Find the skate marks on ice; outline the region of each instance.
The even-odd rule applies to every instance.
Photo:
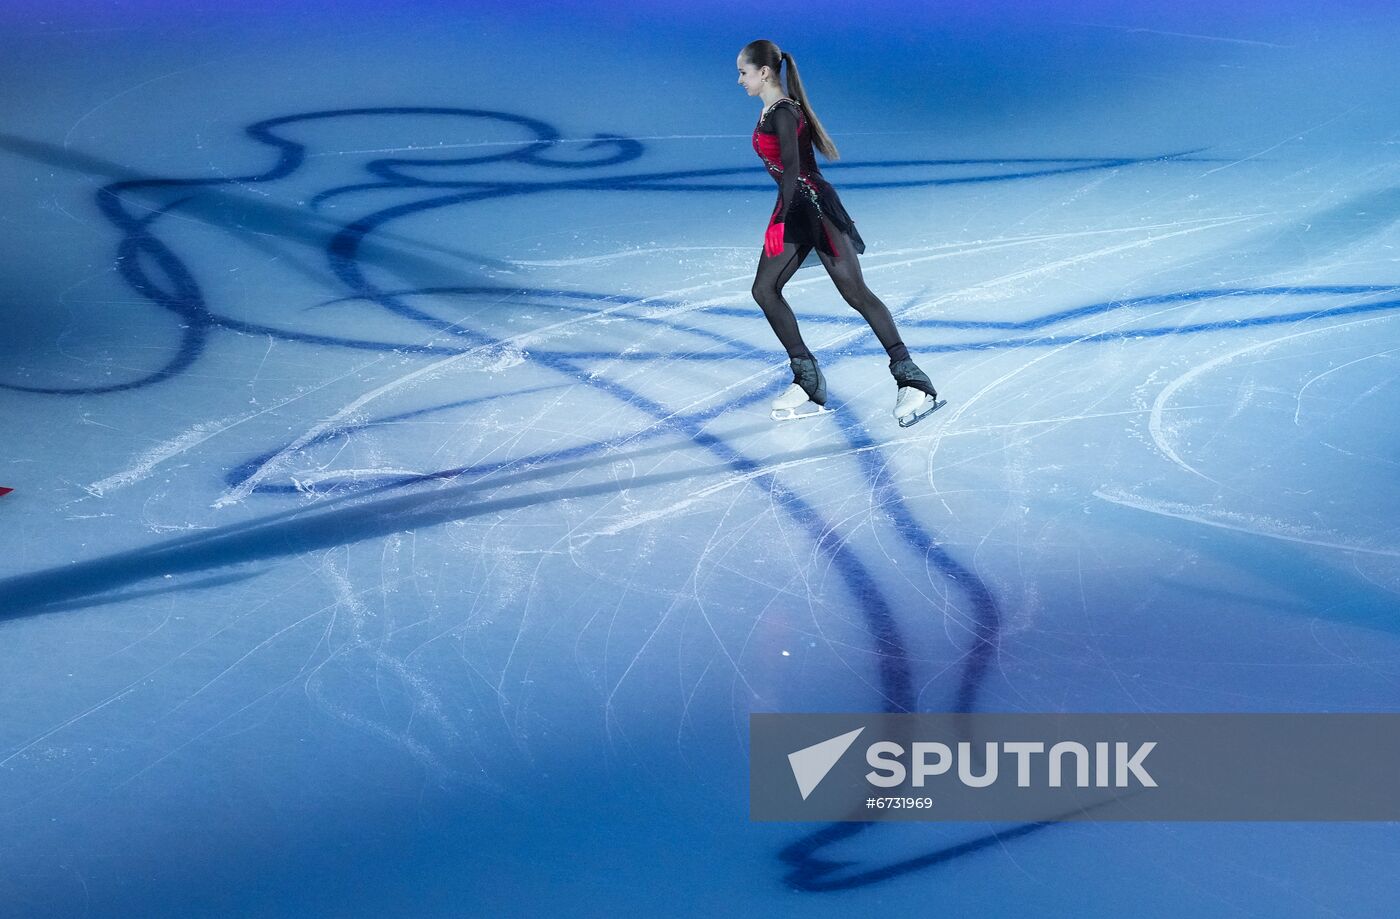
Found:
[[[1373,300],[1374,295],[1400,293],[1400,284],[1360,285],[1330,284],[1215,288],[1112,299],[1020,320],[984,320],[899,318],[901,328],[961,331],[1032,332],[1099,316],[1113,319],[1118,327],[1079,334],[1042,334],[1014,337],[1002,335],[955,343],[934,339],[916,346],[919,353],[945,354],[1027,348],[1048,348],[1189,335],[1318,321],[1355,315],[1400,311],[1400,298]],[[1222,307],[1253,298],[1320,298],[1340,296],[1359,298],[1341,305],[1200,322],[1165,325],[1135,325],[1132,318],[1121,318],[1110,314],[1158,306],[1176,307],[1220,299]],[[861,326],[859,317],[803,315],[803,325]],[[883,348],[855,346],[841,349],[846,354],[883,354]],[[705,311],[723,315],[748,315],[732,308],[712,306]],[[657,359],[657,353],[639,352],[623,359]],[[684,354],[672,359],[687,359]]]
[[[147,178],[90,155],[0,134],[0,147],[35,160],[95,176],[118,178],[96,192],[99,211],[121,234],[115,264],[129,287],[154,306],[170,311],[180,324],[181,344],[165,365],[138,379],[89,387],[50,387],[4,382],[0,386],[41,394],[91,394],[136,388],[176,376],[195,362],[216,329],[308,344],[411,355],[443,355],[440,365],[463,365],[456,356],[469,352],[489,369],[523,359],[517,346],[552,330],[547,328],[487,344],[468,324],[438,318],[408,301],[415,296],[457,296],[492,302],[513,294],[583,298],[595,304],[609,300],[608,295],[520,290],[496,285],[424,287],[421,283],[427,277],[462,276],[464,261],[476,270],[501,268],[501,262],[437,246],[457,263],[435,262],[420,255],[424,243],[409,243],[386,229],[391,221],[453,205],[526,194],[602,190],[716,192],[769,187],[761,184],[687,184],[679,179],[712,177],[757,171],[738,168],[649,173],[565,181],[518,182],[444,178],[441,171],[497,164],[527,165],[544,170],[580,170],[619,165],[639,158],[645,149],[639,141],[602,133],[581,149],[604,148],[596,159],[558,160],[542,155],[563,140],[555,127],[536,119],[497,110],[399,107],[319,111],[263,120],[244,129],[250,139],[277,152],[277,160],[264,172],[214,178]],[[180,217],[212,224],[244,241],[267,247],[266,239],[277,239],[309,249],[328,263],[329,274],[310,272],[321,281],[332,274],[346,294],[320,304],[326,306],[364,301],[436,331],[427,341],[412,335],[393,341],[355,339],[246,321],[212,311],[193,270],[156,231],[156,222],[176,212]],[[308,160],[340,151],[308,152],[308,145],[289,138],[298,129],[383,118],[426,121],[430,125],[443,118],[483,122],[483,126],[520,128],[535,137],[498,153],[448,158],[426,146],[427,157],[374,159],[362,167],[378,181],[331,187],[311,197],[309,209],[269,203],[272,188],[303,170]],[[853,183],[855,187],[896,187],[1005,181],[1166,161],[1201,162],[1187,153],[1148,157],[901,160],[848,164],[844,168],[926,167],[965,170],[975,167],[991,170],[975,174],[897,182]],[[459,189],[454,194],[398,204],[344,224],[314,213],[331,197],[387,189]],[[191,430],[151,452],[133,467],[93,484],[95,493],[136,480],[160,462],[246,419],[235,419],[208,430]],[[370,283],[365,277],[365,266],[419,281],[420,286],[389,292]],[[295,446],[304,446],[352,413],[350,408],[310,430]],[[598,309],[554,328],[601,318],[619,308]],[[241,482],[220,500],[225,503],[247,497],[250,485]],[[255,487],[264,476],[260,469],[249,476]],[[465,347],[441,342],[466,339]],[[406,381],[424,372],[421,368],[401,379]]]
[[[1214,300],[1229,302],[1249,298],[1320,298],[1357,295],[1359,302],[1240,318],[1171,325],[1131,325],[1132,319],[1116,319],[1117,329],[1072,335],[998,336],[958,343],[932,342],[916,346],[920,353],[945,354],[1023,348],[1054,348],[1315,322],[1356,315],[1392,313],[1400,309],[1400,299],[1368,299],[1377,294],[1400,292],[1400,285],[1317,285],[1305,287],[1230,288],[1117,299],[1019,321],[932,319],[901,320],[901,326],[923,329],[1032,331],[1063,323],[1152,306],[1184,306]],[[717,348],[669,355],[634,348],[624,352],[531,350],[531,359],[563,375],[565,382],[578,381],[608,392],[608,381],[582,372],[576,362],[607,358],[629,363],[659,360],[710,362],[767,357],[743,343],[720,336],[700,326],[658,320],[676,330],[716,341]],[[265,465],[294,451],[290,443],[237,466],[224,479],[230,489],[243,489],[256,476],[249,493],[327,492],[392,484],[409,485],[433,478],[448,479],[464,474],[477,475],[494,471],[498,466],[450,467],[395,476],[379,474],[355,478],[326,476],[315,482],[301,481],[285,484],[266,481]],[[341,441],[361,431],[453,408],[463,408],[505,397],[500,394],[354,422],[322,426],[313,437],[303,438],[294,449],[306,452],[321,444]],[[660,423],[618,439],[581,445],[565,451],[526,456],[512,462],[531,464],[599,454],[620,442],[632,443],[668,434],[673,411],[653,415]],[[726,413],[746,410],[768,398],[768,392],[749,393],[686,415],[694,421],[708,420]],[[516,291],[532,302],[554,299],[590,299],[601,295],[545,290]],[[832,318],[818,315],[803,318],[806,323],[848,326],[858,333],[865,328],[859,317]],[[636,394],[625,388],[610,392],[622,406],[634,407]],[[1161,429],[1161,404],[1171,393],[1166,391],[1153,410],[1153,431]],[[846,355],[877,354],[878,347],[843,347]],[[639,298],[612,296],[606,300],[634,306],[642,302]],[[729,309],[716,307],[705,311],[728,313]],[[575,309],[565,304],[557,309]]]
[[[1374,557],[1400,558],[1400,549],[1383,537],[1388,531],[1386,488],[1355,464],[1394,466],[1382,443],[1368,443],[1365,431],[1384,438],[1384,429],[1375,429],[1369,420],[1385,416],[1395,378],[1388,368],[1399,348],[1382,346],[1393,341],[1393,314],[1368,316],[1276,336],[1196,362],[1160,387],[1151,406],[1146,433],[1157,454],[1196,480],[1176,481],[1177,493],[1162,494],[1159,486],[1104,486],[1093,492],[1100,500],[1140,512],[1269,540]],[[1207,452],[1202,437],[1189,437],[1190,425],[1208,424],[1209,416],[1173,414],[1191,424],[1168,424],[1165,415],[1184,401],[1199,401],[1206,392],[1225,394],[1230,417],[1215,426],[1209,440],[1217,448]],[[1255,466],[1269,467],[1275,458],[1295,474],[1277,481],[1278,498],[1263,500],[1248,483]],[[1273,393],[1276,401],[1262,405],[1263,414],[1245,434],[1239,430],[1250,418],[1242,413],[1262,393]],[[1310,450],[1323,455],[1324,471],[1306,473]],[[1246,445],[1267,440],[1271,450],[1255,454]],[[1260,381],[1255,376],[1258,367],[1275,368]],[[1297,391],[1270,383],[1289,380]],[[1335,514],[1334,508],[1354,508],[1348,514]],[[1347,444],[1338,435],[1362,441]],[[1234,450],[1219,446],[1234,441]]]
[[[0,613],[8,617],[66,610],[150,594],[122,589],[153,578],[240,566],[538,502],[551,502],[630,487],[672,483],[715,472],[739,473],[773,495],[837,569],[860,604],[879,663],[877,691],[889,711],[911,711],[917,699],[898,623],[874,576],[834,532],[834,528],[804,499],[779,487],[772,473],[702,430],[703,422],[729,405],[692,417],[681,417],[632,390],[595,378],[561,353],[537,353],[534,358],[567,378],[586,382],[664,422],[654,430],[683,434],[686,443],[704,445],[726,462],[715,470],[684,470],[625,483],[612,482],[493,501],[472,501],[481,486],[448,486],[430,492],[375,499],[376,492],[429,480],[493,475],[486,487],[494,488],[570,470],[571,462],[613,446],[601,443],[538,458],[545,468],[508,477],[497,474],[520,460],[489,469],[437,470],[421,475],[313,483],[309,490],[333,491],[340,485],[357,491],[350,498],[323,500],[320,504],[170,540],[49,571],[33,572],[0,582]],[[424,288],[394,292],[373,288],[360,272],[358,242],[368,230],[364,221],[349,234],[337,234],[326,244],[337,273],[354,294],[431,328],[468,340],[466,348],[411,341],[375,342],[277,329],[220,316],[207,309],[193,272],[151,232],[152,224],[180,202],[137,217],[118,205],[120,194],[145,182],[130,180],[102,190],[104,213],[126,233],[117,258],[128,284],[152,304],[169,310],[187,326],[182,348],[166,365],[140,380],[98,387],[23,387],[50,395],[87,395],[138,388],[175,377],[201,356],[206,335],[219,328],[267,335],[316,345],[454,357],[490,343],[483,335],[415,309],[408,299],[425,292],[501,296],[503,288]],[[969,703],[995,642],[997,614],[988,590],[918,527],[908,509],[900,506],[902,534],[971,589],[979,617],[978,638],[968,656],[972,664],[958,691]],[[275,458],[347,436],[373,423],[389,423],[433,412],[473,407],[486,396],[392,415],[357,425],[344,416],[320,425],[294,443],[242,465],[229,476],[233,488],[279,490],[255,479]],[[98,483],[113,488],[130,483],[160,462],[242,422],[234,420],[207,430],[191,431],[149,452],[129,471]],[[607,300],[600,296],[551,290],[549,296]],[[277,168],[267,173],[229,181],[267,181],[281,174]],[[248,575],[240,574],[183,585],[185,590]],[[884,462],[870,462],[866,467],[883,476]],[[880,445],[864,442],[857,449],[874,450]],[[673,451],[672,444],[659,444],[656,450]]]
[[[599,153],[594,159],[557,159],[546,155],[564,140],[557,129],[542,120],[503,111],[430,107],[384,107],[318,111],[263,120],[244,128],[250,140],[275,152],[276,160],[264,171],[216,178],[145,177],[115,163],[51,144],[0,133],[0,150],[91,177],[116,178],[96,191],[96,208],[120,235],[113,260],[125,283],[143,300],[168,313],[179,331],[179,344],[163,364],[129,380],[98,385],[44,386],[3,379],[0,387],[39,394],[92,394],[124,391],[170,379],[195,364],[215,331],[224,330],[325,346],[394,349],[404,353],[443,353],[414,334],[395,341],[370,341],[244,320],[215,310],[208,301],[192,267],[179,254],[179,239],[166,239],[189,219],[212,226],[304,273],[316,284],[339,285],[339,302],[359,297],[403,318],[475,344],[471,329],[441,320],[370,283],[365,266],[407,281],[406,289],[423,292],[442,279],[512,268],[510,263],[394,235],[388,224],[438,209],[502,198],[568,192],[731,192],[768,190],[763,183],[700,181],[759,172],[756,167],[653,172],[525,182],[480,177],[458,178],[454,172],[498,164],[568,172],[612,167],[640,159],[646,147],[639,141],[614,134],[599,134],[581,150]],[[394,119],[431,121],[445,118],[484,122],[483,128],[515,128],[535,136],[503,151],[467,157],[424,156],[372,159],[361,168],[375,180],[324,188],[299,206],[273,203],[280,183],[297,179],[312,158],[325,155],[288,136],[300,129],[323,128],[360,119]],[[841,168],[987,168],[984,173],[891,182],[850,182],[850,187],[891,188],[1010,181],[1168,161],[1204,162],[1189,152],[1146,157],[978,160],[897,160],[843,164]],[[333,198],[387,190],[413,191],[420,196],[345,222],[323,216],[318,209]],[[298,253],[317,259],[314,268],[295,258]]]
[[[1113,504],[1161,516],[1271,539],[1355,553],[1400,559],[1400,549],[1369,545],[1343,540],[1337,533],[1325,532],[1277,519],[1223,510],[1213,510],[1180,503],[1146,499],[1118,490],[1099,489],[1094,492],[1094,496]]]
[[[180,343],[165,362],[123,383],[62,387],[0,384],[41,396],[89,395],[137,389],[176,378],[200,359],[210,336],[221,331],[408,360],[427,358],[456,369],[473,360],[485,368],[519,360],[530,345],[530,360],[570,385],[583,385],[652,420],[644,429],[618,438],[496,463],[444,469],[275,479],[288,459],[385,423],[437,412],[478,408],[498,396],[484,395],[362,420],[367,400],[318,423],[293,441],[241,464],[224,480],[232,494],[303,492],[323,496],[313,505],[64,567],[0,580],[0,616],[39,614],[135,596],[118,590],[161,574],[200,572],[258,562],[501,510],[708,475],[739,475],[770,493],[838,572],[860,605],[879,663],[875,691],[886,711],[910,711],[925,707],[908,666],[901,629],[876,575],[855,556],[811,503],[778,485],[770,470],[703,428],[709,418],[764,401],[768,394],[747,395],[697,412],[679,413],[628,387],[589,372],[582,362],[597,355],[621,361],[655,360],[661,355],[631,349],[623,354],[543,349],[538,343],[565,329],[664,300],[483,283],[437,284],[444,277],[479,281],[482,272],[518,267],[446,247],[426,257],[423,244],[392,236],[391,223],[416,214],[498,198],[562,192],[770,192],[771,181],[725,182],[728,176],[756,174],[757,168],[672,171],[527,182],[454,177],[450,171],[508,162],[548,171],[614,167],[640,158],[644,146],[634,139],[601,134],[583,150],[600,150],[592,161],[547,158],[559,133],[538,119],[478,109],[381,108],[315,112],[258,122],[247,135],[276,152],[278,161],[264,171],[237,177],[172,179],[125,175],[115,166],[14,138],[0,138],[4,148],[83,172],[119,178],[97,192],[97,207],[119,233],[115,267],[132,291],[180,326]],[[196,273],[162,234],[180,226],[173,215],[208,223],[268,252],[274,240],[314,257],[321,266],[300,266],[304,275],[330,290],[321,308],[366,303],[401,322],[394,337],[349,338],[302,324],[245,320],[209,303]],[[478,118],[533,130],[537,138],[509,151],[476,157],[379,159],[363,166],[374,180],[325,188],[302,207],[269,204],[260,187],[291,177],[307,163],[307,146],[282,135],[291,126],[382,116]],[[958,623],[968,635],[961,674],[949,705],[970,712],[997,645],[1001,616],[990,590],[921,526],[888,477],[880,448],[854,419],[842,418],[840,451],[855,457],[908,547],[925,557],[966,596],[971,614]],[[478,492],[553,475],[643,440],[665,436],[709,450],[721,464],[634,479],[478,501]],[[1047,825],[1032,824],[930,853],[923,857],[834,879],[820,849],[865,827],[844,824],[808,836],[783,850],[792,885],[814,890],[859,886],[948,861]],[[832,168],[986,167],[987,173],[894,182],[843,182],[843,187],[889,188],[1011,181],[1188,159],[1187,153],[1136,159],[911,160],[840,164]],[[1036,331],[1053,324],[1135,306],[1272,293],[1307,296],[1324,288],[1184,292],[1109,302],[1016,322],[906,320],[909,327]],[[1057,345],[1241,328],[1241,322],[1224,321],[1105,332],[1094,336],[1003,338],[919,348],[936,352]],[[121,488],[166,459],[242,422],[234,419],[175,439],[103,483]],[[325,218],[319,210],[334,199],[398,189],[418,196],[347,222]],[[503,303],[546,302],[560,315],[581,314],[517,334],[500,334],[497,310]],[[676,330],[709,338],[720,350],[665,356],[669,360],[766,359],[767,352],[692,325],[672,324]],[[416,302],[426,297],[459,297],[480,307],[470,321],[440,315]],[[1249,319],[1245,323],[1312,321],[1329,314],[1313,311]],[[406,282],[389,289],[370,281],[370,269]],[[1392,302],[1336,308],[1356,311],[1394,309]],[[1326,292],[1362,294],[1395,289],[1350,287]],[[389,491],[427,483],[435,490],[393,495]],[[171,590],[214,585],[217,576]],[[425,367],[399,377],[404,387]],[[657,452],[677,449],[658,441]]]

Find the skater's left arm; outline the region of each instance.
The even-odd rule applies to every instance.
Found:
[[[784,248],[785,218],[795,193],[801,166],[797,135],[798,123],[796,116],[784,106],[777,106],[773,113],[775,130],[780,142],[780,149],[783,171],[780,180],[780,207],[766,231],[764,250],[770,257],[779,255]]]
[[[798,118],[789,106],[780,105],[773,112],[774,126],[779,139],[783,172],[781,177],[780,188],[782,206],[774,222],[783,223],[795,193],[801,169],[801,160],[798,139]]]

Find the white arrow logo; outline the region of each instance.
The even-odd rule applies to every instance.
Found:
[[[804,802],[865,728],[862,727],[848,733],[821,742],[789,754],[788,758]]]

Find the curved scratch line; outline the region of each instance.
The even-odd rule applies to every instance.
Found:
[[[1094,496],[1114,504],[1158,515],[1228,530],[1285,541],[1353,552],[1396,558],[1400,558],[1400,550],[1367,547],[1354,544],[1310,538],[1264,529],[1261,525],[1263,520],[1232,512],[1218,512],[1216,520],[1203,515],[1193,506],[1170,502],[1154,502],[1137,499],[1129,495],[1109,493],[1103,490],[1095,490]],[[1230,518],[1241,522],[1237,523],[1227,522],[1219,517]],[[1289,525],[1280,521],[1273,521],[1282,526]]]
[[[1174,463],[1189,472],[1218,485],[1218,481],[1206,475],[1184,461],[1169,444],[1163,431],[1162,416],[1166,403],[1179,389],[1207,371],[1252,351],[1269,348],[1294,338],[1331,331],[1362,323],[1372,322],[1391,317],[1368,317],[1321,328],[1304,330],[1253,344],[1222,355],[1198,365],[1174,380],[1160,392],[1153,405],[1148,426],[1152,438],[1161,453]]]

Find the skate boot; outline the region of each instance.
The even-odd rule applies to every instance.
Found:
[[[786,390],[772,402],[771,419],[781,421],[798,419],[829,412],[824,406],[827,398],[825,381],[814,357],[807,356],[790,359],[793,375],[793,381]]]
[[[896,403],[892,413],[901,427],[910,427],[945,404],[947,400],[938,400],[937,392],[927,375],[910,358],[890,362],[890,371],[898,386]]]

